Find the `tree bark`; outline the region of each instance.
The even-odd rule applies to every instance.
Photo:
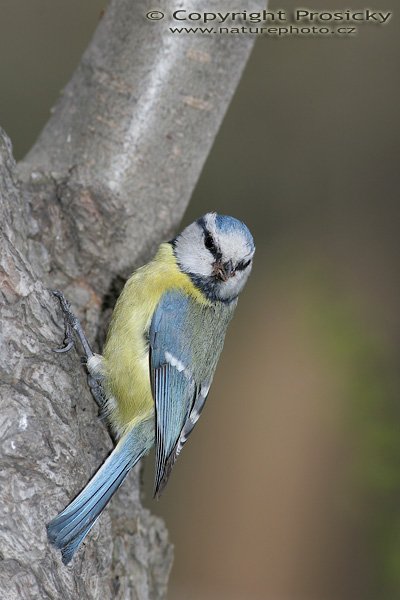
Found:
[[[123,280],[133,268],[148,259],[158,244],[176,230],[253,45],[254,36],[171,34],[168,19],[152,23],[144,17],[152,7],[144,0],[113,0],[41,135],[25,159],[16,168],[7,136],[0,131],[0,282],[0,354],[1,410],[0,597],[10,599],[147,599],[164,598],[173,553],[164,524],[141,506],[137,468],[119,491],[69,568],[62,565],[59,553],[47,544],[45,524],[75,496],[103,461],[112,445],[103,423],[96,418],[96,408],[87,387],[85,374],[75,352],[59,356],[51,351],[62,342],[63,326],[59,308],[48,288],[61,287],[82,320],[89,337],[101,343],[107,315]],[[202,1],[186,0],[178,7],[197,12],[205,11]],[[243,9],[237,0],[219,3],[229,12]],[[262,11],[264,3],[253,0],[246,5],[247,10]],[[166,1],[157,1],[157,8],[169,15],[173,11]],[[205,209],[213,209],[212,199]]]

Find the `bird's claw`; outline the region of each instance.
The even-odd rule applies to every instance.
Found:
[[[60,305],[64,315],[64,318],[67,318],[70,323],[70,320],[75,317],[71,311],[71,306],[67,299],[65,297],[62,291],[58,290],[52,290],[52,294],[56,297],[57,297],[60,303]]]
[[[74,341],[72,340],[70,340],[66,345],[60,348],[55,348],[54,347],[53,352],[58,353],[65,353],[71,350],[74,346]]]
[[[69,351],[73,348],[75,343],[73,337],[73,323],[76,318],[71,311],[71,307],[69,303],[62,292],[58,290],[52,290],[52,294],[58,298],[64,317],[65,333],[64,342],[64,346],[57,348],[53,349],[54,352],[59,353],[65,353]]]

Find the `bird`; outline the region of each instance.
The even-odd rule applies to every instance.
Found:
[[[209,212],[189,225],[171,241],[162,243],[151,261],[134,272],[127,281],[115,305],[102,355],[93,352],[79,322],[61,291],[55,291],[63,309],[66,328],[66,346],[57,351],[69,351],[73,345],[72,332],[78,335],[86,355],[89,384],[116,441],[115,448],[87,485],[70,504],[47,525],[48,540],[61,551],[64,564],[68,564],[113,495],[139,460],[155,445],[155,471],[154,494],[158,498],[165,487],[175,462],[198,420],[204,407],[223,345],[227,327],[233,315],[238,299],[252,268],[255,247],[252,235],[245,224],[234,217]]]

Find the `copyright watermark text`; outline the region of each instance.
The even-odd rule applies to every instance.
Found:
[[[175,23],[174,27],[170,26],[171,33],[207,34],[224,33],[238,34],[242,33],[259,34],[274,36],[297,35],[324,35],[328,34],[353,35],[357,32],[357,27],[362,24],[387,25],[393,17],[393,12],[367,8],[360,10],[349,9],[340,11],[318,10],[299,8],[291,12],[282,10],[272,11],[264,10],[260,12],[252,12],[245,10],[238,12],[218,12],[208,11],[196,12],[181,8],[170,12],[165,12],[155,9],[148,12],[145,17],[151,21],[167,20],[170,24]]]

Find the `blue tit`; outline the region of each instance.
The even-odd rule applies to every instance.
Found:
[[[87,367],[91,377],[102,387],[103,411],[117,441],[116,447],[82,492],[47,526],[49,541],[62,551],[63,563],[68,563],[129,471],[156,444],[155,493],[157,497],[166,485],[173,466],[202,412],[223,345],[227,327],[233,315],[237,301],[251,271],[255,248],[252,236],[244,223],[232,217],[209,213],[187,227],[171,242],[161,244],[153,260],[136,271],[128,280],[116,304],[102,356],[87,350]]]

